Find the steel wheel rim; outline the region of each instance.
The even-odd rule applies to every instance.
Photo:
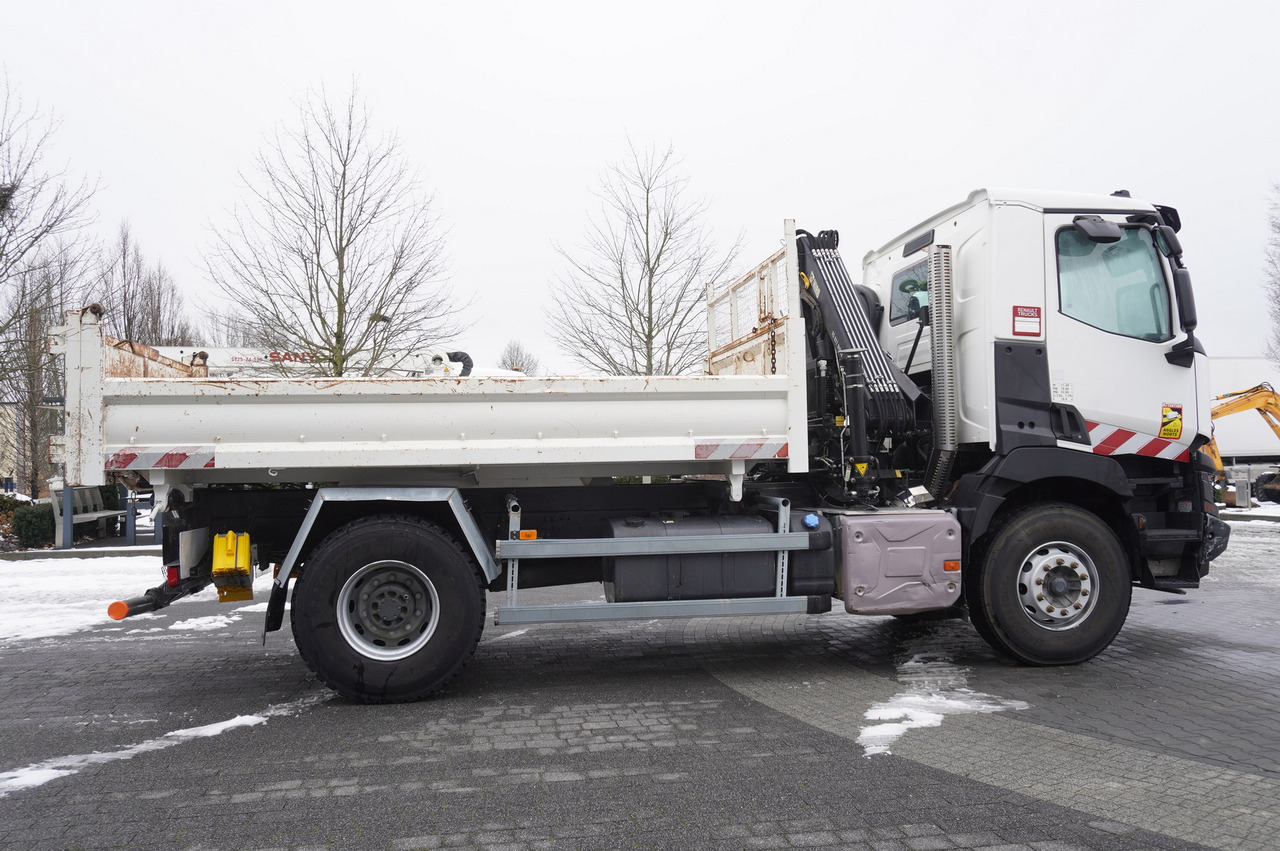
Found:
[[[439,596],[432,581],[415,566],[399,560],[384,560],[365,565],[349,577],[338,594],[336,605],[337,620],[342,636],[351,647],[362,655],[380,661],[396,661],[410,657],[429,642],[437,627],[439,618]]]
[[[1098,571],[1092,559],[1082,548],[1067,542],[1056,541],[1043,544],[1029,552],[1022,561],[1016,579],[1020,605],[1025,615],[1040,628],[1056,631],[1068,630],[1077,627],[1091,615],[1097,605]]]

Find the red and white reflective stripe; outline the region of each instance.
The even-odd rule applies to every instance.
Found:
[[[1189,445],[1177,443],[1151,435],[1093,422],[1086,422],[1093,442],[1092,450],[1095,454],[1110,455],[1133,454],[1182,461],[1189,460]]]
[[[764,440],[745,442],[736,440],[713,443],[703,443],[695,445],[695,459],[700,460],[753,460],[783,458],[788,458],[788,445],[786,441]]]
[[[116,451],[106,460],[105,470],[185,469],[200,468],[212,468],[216,467],[214,446],[202,446],[143,447],[139,446]]]

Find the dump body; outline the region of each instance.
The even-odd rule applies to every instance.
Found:
[[[782,265],[760,280],[748,298],[736,287],[735,321],[747,327],[743,340],[724,339],[721,354],[755,367],[721,375],[628,377],[237,378],[212,379],[183,373],[180,363],[150,354],[105,347],[97,313],[76,310],[56,333],[67,364],[66,433],[60,444],[69,482],[102,484],[108,471],[139,471],[163,488],[176,484],[273,482],[474,486],[581,484],[594,478],[656,473],[723,475],[740,479],[752,463],[777,460],[797,475],[808,470],[802,321],[779,311],[798,300],[781,292],[795,286]],[[768,356],[752,357],[763,310],[770,329]],[[169,377],[144,377],[138,364],[165,363]]]

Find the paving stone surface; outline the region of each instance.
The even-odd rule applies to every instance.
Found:
[[[994,655],[963,620],[917,624],[841,615],[716,618],[488,629],[473,661],[445,693],[424,702],[393,706],[354,706],[320,687],[297,656],[286,629],[260,644],[260,615],[233,604],[183,601],[158,614],[59,637],[0,644],[0,849],[463,849],[768,848],[1077,851],[1275,848],[1280,823],[1280,582],[1272,577],[1280,550],[1280,526],[1236,524],[1238,547],[1223,556],[1205,587],[1182,598],[1137,592],[1129,623],[1111,649],[1084,666],[1048,669],[1018,667]],[[590,587],[541,591],[521,601],[533,603],[597,593]]]

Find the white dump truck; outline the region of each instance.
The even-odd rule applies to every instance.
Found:
[[[253,571],[275,570],[264,631],[279,630],[292,583],[291,622],[298,650],[319,679],[351,699],[373,702],[416,700],[442,687],[474,652],[486,618],[486,591],[507,591],[498,623],[827,612],[835,599],[848,614],[913,616],[928,612],[963,612],[997,650],[1033,666],[1080,663],[1105,649],[1123,627],[1134,587],[1178,593],[1196,586],[1228,541],[1199,451],[1211,432],[1204,358],[1175,209],[1116,195],[982,190],[865,255],[858,284],[842,264],[836,231],[807,232],[785,221],[782,248],[735,284],[709,297],[707,375],[648,377],[217,378],[140,346],[104,340],[97,310],[72,311],[54,341],[66,361],[66,429],[54,447],[71,483],[100,484],[115,470],[146,475],[163,510],[163,583],[112,608],[117,617],[154,609],[214,583],[226,599],[242,598]],[[523,588],[600,582],[605,603],[545,606],[521,604]]]

